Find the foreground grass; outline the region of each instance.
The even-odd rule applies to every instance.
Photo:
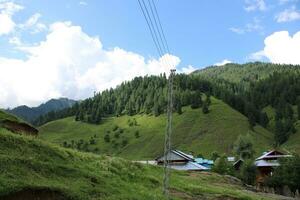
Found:
[[[130,159],[153,159],[161,154],[163,150],[164,135],[166,126],[166,115],[161,115],[157,117],[140,114],[142,115],[114,117],[104,119],[100,125],[93,125],[81,122],[77,122],[71,117],[51,122],[39,128],[40,132],[40,138],[61,145],[65,142],[71,143],[72,140],[77,141],[81,140],[88,141],[91,137],[96,136],[96,144],[89,145],[89,151],[97,150],[97,153],[103,154],[114,155]],[[173,120],[173,129],[172,144],[174,147],[187,152],[192,152],[196,155],[200,153],[208,157],[214,151],[228,154],[232,154],[233,145],[240,134],[248,134],[252,137],[256,154],[258,155],[270,148],[273,138],[272,133],[259,126],[255,127],[253,131],[249,129],[248,120],[247,118],[221,101],[211,97],[212,102],[209,113],[205,115],[200,109],[192,109],[189,107],[183,107],[183,114],[179,115],[175,112]],[[117,139],[113,130],[116,125],[121,129],[123,129],[123,133]],[[137,126],[129,126],[128,120],[137,120]],[[105,142],[104,137],[108,133],[110,137],[110,142]],[[122,140],[127,140],[129,144],[123,145]],[[140,137],[136,138],[134,134],[138,131]]]
[[[82,200],[97,199],[117,200],[118,199],[165,199],[161,192],[162,172],[162,168],[153,166],[147,166],[117,158],[105,156],[99,156],[88,153],[82,153],[72,150],[63,148],[31,137],[16,135],[0,128],[0,197],[19,191],[26,189],[39,189],[44,188],[62,193],[66,199]],[[172,199],[221,199],[225,198],[230,199],[273,199],[275,198],[247,191],[238,183],[233,182],[228,178],[210,173],[192,173],[172,171],[171,182],[171,195]]]

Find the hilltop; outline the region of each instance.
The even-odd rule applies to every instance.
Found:
[[[40,138],[63,146],[65,142],[70,145],[73,143],[88,143],[88,150],[102,154],[116,155],[131,159],[153,159],[162,154],[166,124],[166,114],[155,117],[154,115],[138,114],[140,115],[129,116],[125,115],[118,117],[110,117],[106,118],[98,125],[75,121],[73,117],[63,119],[50,122],[40,127]],[[272,133],[260,126],[255,126],[254,131],[250,130],[247,118],[221,101],[212,97],[211,100],[210,112],[204,115],[200,109],[192,109],[189,107],[183,107],[183,112],[180,116],[177,112],[174,116],[172,142],[174,148],[178,148],[188,152],[192,152],[196,155],[201,153],[202,155],[209,156],[211,152],[216,151],[220,154],[226,153],[232,154],[233,145],[239,135],[244,135],[249,134],[253,140],[255,149],[257,155],[272,147]],[[105,142],[105,135],[109,135],[110,142]],[[91,140],[95,140],[95,144],[90,144]],[[136,125],[131,125],[133,121]],[[136,136],[137,131],[139,136]]]
[[[206,78],[210,80],[223,80],[227,81],[231,83],[242,84],[249,86],[250,82],[255,82],[267,78],[275,72],[280,73],[300,73],[300,65],[275,64],[271,63],[253,62],[248,63],[244,64],[229,63],[221,66],[211,66],[195,71],[191,74],[200,76]]]
[[[118,158],[103,156],[87,153],[81,153],[73,150],[62,148],[57,146],[28,136],[16,135],[4,129],[0,128],[0,194],[0,198],[4,200],[30,200],[41,199],[56,200],[60,199],[77,200],[102,199],[112,200],[121,199],[165,199],[161,192],[162,184],[162,167],[149,166],[128,161]],[[254,199],[281,199],[284,197],[269,194],[257,193],[246,190],[239,181],[233,180],[225,176],[218,175],[213,173],[192,173],[172,171],[171,180],[171,195],[172,199],[229,199]]]
[[[13,114],[26,121],[30,123],[33,123],[41,116],[52,111],[58,111],[67,108],[71,107],[77,102],[75,101],[70,99],[64,98],[61,98],[57,99],[52,99],[36,107],[29,107],[25,105],[19,106],[12,109],[5,110],[8,112]]]

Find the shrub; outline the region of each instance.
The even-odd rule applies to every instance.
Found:
[[[90,143],[91,145],[96,144],[96,140],[92,137],[90,140]]]
[[[243,164],[241,168],[240,175],[241,180],[245,183],[250,185],[254,185],[256,177],[256,172],[257,174],[256,167],[254,164],[254,161],[252,160],[246,160]]]
[[[140,137],[139,131],[137,129],[135,132],[135,137],[138,138]]]
[[[232,168],[232,166],[227,160],[226,156],[222,155],[224,156],[219,157],[215,162],[214,167],[213,165],[212,171],[213,171],[220,174],[231,174],[233,166]]]
[[[128,139],[127,138],[123,138],[122,143],[122,145],[123,147],[127,145],[128,143]]]
[[[116,125],[113,127],[113,131],[116,131],[119,127]]]
[[[104,141],[108,143],[110,142],[110,137],[107,133],[104,137]]]

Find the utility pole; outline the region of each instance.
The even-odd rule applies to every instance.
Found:
[[[169,161],[169,157],[171,149],[171,143],[172,125],[172,121],[173,101],[173,79],[176,71],[175,69],[171,69],[171,71],[168,82],[168,97],[167,116],[167,122],[165,138],[164,153],[164,171],[163,188],[163,192],[165,196],[169,199],[169,182],[170,174]]]

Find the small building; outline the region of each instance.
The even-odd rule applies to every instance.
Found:
[[[233,163],[233,166],[236,171],[239,171],[240,170],[242,165],[243,165],[244,161],[243,159],[239,159]]]
[[[201,164],[200,165],[205,167],[209,169],[209,170],[213,167],[214,163],[214,161],[212,160],[201,158],[196,158],[194,159],[197,164]]]
[[[191,171],[200,171],[207,170],[209,169],[195,162],[195,160],[193,156],[185,153],[181,151],[177,150],[171,150],[166,156],[167,156],[169,167],[173,169]],[[162,157],[157,158],[156,161],[158,165],[163,165],[164,163],[165,156],[160,156]]]
[[[277,150],[271,150],[273,151],[265,152],[264,152],[262,156],[258,157],[255,162],[258,172],[258,174],[256,178],[256,183],[259,185],[263,184],[266,178],[273,175],[272,174],[273,172],[276,167],[280,166],[279,159],[282,158],[291,157],[291,155],[284,154],[284,153]]]

